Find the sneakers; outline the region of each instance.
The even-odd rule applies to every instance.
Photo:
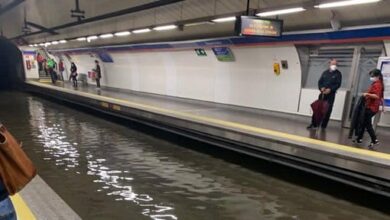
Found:
[[[363,142],[362,139],[357,139],[353,140],[354,143],[361,144]]]
[[[375,146],[379,144],[379,140],[374,140],[376,141],[371,142],[369,146],[367,146],[371,149],[374,149],[374,145]]]

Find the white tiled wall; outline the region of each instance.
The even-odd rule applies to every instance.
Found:
[[[111,53],[115,63],[102,63],[103,72],[102,85],[112,87],[159,94],[243,106],[293,113],[297,113],[301,84],[301,69],[297,52],[295,46],[255,47],[237,47],[231,48],[237,61],[233,62],[219,62],[210,49],[206,49],[208,56],[199,58],[192,49],[180,51],[126,52]],[[96,57],[92,57],[88,54],[70,55],[80,71],[86,73],[93,68]],[[279,76],[273,74],[273,63],[288,60],[289,69],[283,70]]]

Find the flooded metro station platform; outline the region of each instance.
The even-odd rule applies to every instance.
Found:
[[[292,218],[300,215],[304,219],[315,219],[324,216],[345,219],[388,219],[387,215],[366,207],[369,203],[375,202],[360,192],[349,192],[347,188],[308,174],[300,173],[296,174],[290,169],[279,168],[275,163],[268,164],[221,150],[216,146],[204,144],[195,145],[177,137],[167,138],[168,134],[164,132],[156,135],[154,130],[138,131],[140,125],[122,125],[88,111],[82,111],[62,102],[44,99],[39,96],[16,92],[1,92],[0,98],[9,97],[8,101],[0,104],[1,108],[9,111],[0,111],[0,115],[16,137],[24,140],[25,149],[37,166],[40,176],[46,182],[43,186],[34,182],[22,191],[22,197],[35,215],[36,219],[44,219],[48,216],[54,219],[68,219],[76,213],[84,219],[126,219],[130,217],[136,219],[209,219],[213,218],[234,219]],[[336,198],[350,193],[365,197],[367,204],[356,204]],[[68,207],[57,206],[61,201],[56,202],[43,196],[54,191]],[[294,176],[301,176],[297,181]],[[322,187],[328,192],[321,192]],[[46,84],[42,84],[46,86],[57,88]]]
[[[160,0],[104,1],[0,0],[0,220],[49,220],[108,219],[197,220],[202,219],[247,220],[269,219],[282,220],[390,219],[390,1],[386,0],[239,0]]]

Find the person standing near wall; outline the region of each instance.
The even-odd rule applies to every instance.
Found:
[[[383,75],[379,69],[375,69],[369,73],[370,76],[370,80],[372,83],[367,92],[362,95],[365,97],[365,108],[363,128],[359,130],[360,132],[355,142],[358,143],[362,143],[363,135],[366,129],[371,138],[371,142],[368,148],[372,149],[375,145],[379,144],[379,142],[376,135],[372,125],[372,118],[379,112],[380,104],[383,103],[384,89]]]
[[[319,99],[322,99],[328,102],[328,110],[324,117],[323,122],[322,120],[321,127],[325,130],[327,126],[332,112],[335,99],[337,90],[340,88],[342,80],[342,76],[341,72],[337,69],[337,60],[333,58],[329,62],[329,69],[323,72],[318,82],[318,87],[321,93],[319,96]],[[316,129],[316,128],[321,125],[315,123],[314,117],[313,116],[311,124],[306,128],[310,129]]]
[[[101,73],[101,69],[99,63],[99,61],[97,60],[95,60],[95,66],[96,64],[94,71],[96,74],[95,78],[96,82],[97,88],[100,89],[100,85]]]
[[[71,64],[70,72],[71,72],[70,76],[69,81],[72,80],[74,88],[75,87],[77,87],[77,67],[73,61]]]
[[[65,69],[64,66],[63,60],[61,58],[58,65],[59,69],[61,81],[62,79],[64,81],[63,73]]]
[[[43,63],[44,59],[42,55],[39,53],[37,53],[38,70],[40,71],[43,71]]]

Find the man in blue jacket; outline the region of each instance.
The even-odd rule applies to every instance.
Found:
[[[336,94],[337,90],[340,88],[342,80],[342,76],[341,72],[337,69],[337,60],[335,59],[331,59],[329,63],[329,69],[323,72],[318,82],[318,87],[321,93],[319,96],[319,99],[323,99],[327,101],[329,106],[326,114],[321,124],[321,127],[325,130],[327,126],[332,112]],[[315,123],[314,118],[314,116],[312,119],[312,123],[307,127],[310,129],[315,129],[320,125]]]

